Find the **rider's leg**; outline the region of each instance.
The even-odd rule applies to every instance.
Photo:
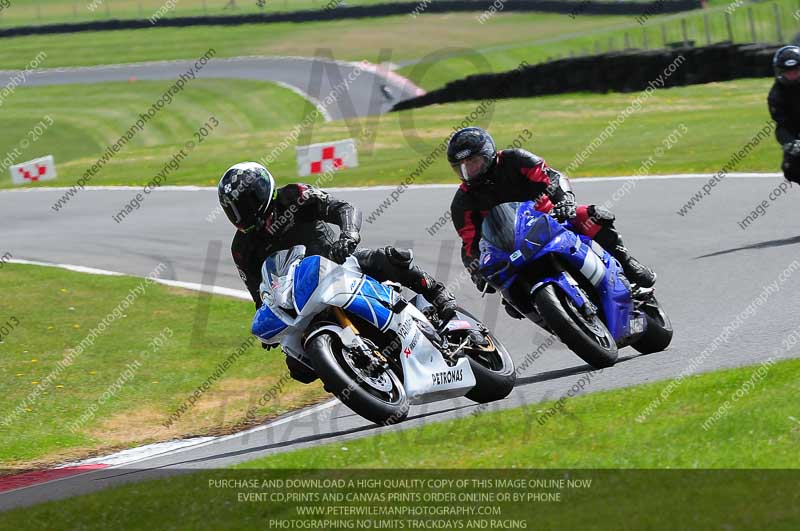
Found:
[[[615,215],[602,206],[590,205],[582,205],[577,208],[577,217],[572,224],[576,231],[592,238],[619,261],[627,278],[633,283],[641,287],[652,287],[656,280],[656,273],[650,268],[645,266],[633,257],[625,246],[620,235],[614,225]]]
[[[800,157],[793,156],[785,153],[782,164],[782,168],[785,178],[791,182],[800,183]]]
[[[456,308],[455,297],[445,286],[419,267],[412,264],[413,258],[411,251],[388,246],[380,249],[360,249],[353,253],[360,265],[363,272],[381,282],[386,281],[394,281],[422,295],[435,307],[440,318],[444,321],[448,321],[454,316]]]

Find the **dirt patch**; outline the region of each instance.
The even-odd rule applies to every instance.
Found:
[[[180,431],[174,426],[167,428],[163,426],[164,418],[164,413],[150,406],[134,410],[117,413],[90,431],[89,435],[101,441],[105,447],[123,444],[129,444],[142,441],[166,440],[180,435]]]
[[[274,398],[259,403],[259,399],[279,382],[279,377],[266,376],[252,379],[231,378],[222,381],[200,399],[190,411],[168,428],[163,425],[168,416],[164,411],[149,405],[115,414],[86,433],[98,442],[94,448],[76,448],[57,452],[33,461],[23,462],[9,462],[4,465],[6,473],[15,474],[27,471],[48,469],[55,466],[110,454],[134,447],[157,442],[194,437],[227,435],[257,426],[287,413],[325,401],[330,397],[318,382],[308,385],[290,383]],[[252,407],[256,413],[247,419],[247,413]]]

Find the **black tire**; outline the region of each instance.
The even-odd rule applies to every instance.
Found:
[[[584,317],[562,290],[552,284],[548,284],[537,291],[534,296],[535,305],[539,313],[551,330],[577,355],[594,368],[604,368],[613,366],[617,362],[618,350],[616,343],[605,325],[596,315],[591,323]]]
[[[465,396],[469,399],[479,403],[486,403],[506,398],[512,391],[516,381],[516,374],[513,360],[504,345],[493,333],[489,332],[489,337],[495,351],[485,351],[471,350],[467,351],[469,362],[477,383]],[[460,312],[477,321],[479,320],[466,310],[459,308]]]
[[[646,323],[646,329],[645,334],[632,344],[633,348],[643,354],[649,354],[666,350],[670,344],[673,336],[673,329],[669,318],[654,296],[651,302],[646,303],[642,308],[645,315]]]
[[[312,357],[316,371],[326,390],[331,393],[358,415],[377,424],[386,425],[401,422],[408,416],[409,402],[402,384],[394,373],[390,371],[386,373],[392,384],[391,394],[385,395],[362,380],[355,374],[344,359],[340,342],[337,336],[329,333],[321,333],[310,340],[306,349]]]

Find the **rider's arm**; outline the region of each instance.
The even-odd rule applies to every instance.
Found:
[[[782,145],[792,142],[796,139],[796,135],[790,125],[789,114],[786,105],[785,99],[776,87],[770,91],[768,98],[768,106],[772,118],[776,123],[775,135],[778,142]]]
[[[570,194],[574,195],[569,179],[559,171],[549,167],[543,159],[527,151],[517,148],[513,153],[513,162],[517,164],[519,171],[518,175],[523,182],[531,191],[531,200],[537,200],[543,192],[553,204],[563,201]],[[509,150],[504,150],[504,158],[512,159],[507,152]]]
[[[333,197],[323,190],[304,184],[296,184],[295,186],[298,204],[303,211],[307,212],[314,218],[339,226],[343,233],[359,234],[362,224],[362,214],[355,206],[348,202]]]
[[[462,262],[469,272],[472,273],[476,270],[476,260],[480,257],[479,245],[481,230],[481,226],[483,218],[480,212],[474,210],[469,207],[459,191],[451,204],[451,218],[455,228],[462,241],[461,252]]]

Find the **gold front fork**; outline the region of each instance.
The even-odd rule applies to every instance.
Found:
[[[344,328],[350,328],[354,334],[358,335],[359,333],[356,327],[342,309],[338,307],[334,307],[333,311],[340,325]]]
[[[358,330],[346,314],[341,308],[337,307],[333,307],[333,312],[337,319],[340,325],[344,328],[348,328],[352,330],[355,335],[359,335]],[[379,359],[385,363],[389,363],[380,351],[372,350],[373,354]]]

